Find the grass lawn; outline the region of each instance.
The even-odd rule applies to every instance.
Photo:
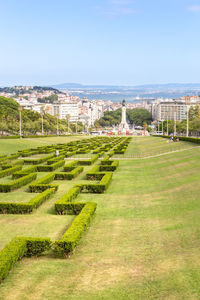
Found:
[[[0,139],[0,154],[10,154],[18,151],[19,150],[27,149],[36,147],[41,146],[48,145],[60,143],[68,143],[68,142],[82,139],[86,138],[90,138],[90,136],[69,136],[65,137],[59,136],[61,137],[54,137],[40,138],[36,138],[16,139]]]
[[[172,142],[172,143],[167,139],[160,138],[156,137],[134,137],[129,145],[128,149],[127,150],[124,155],[117,154],[113,157],[116,158],[141,158],[156,155],[162,154],[164,153],[176,151],[193,147],[200,146],[197,144],[192,144],[189,142]]]
[[[0,286],[0,299],[5,300],[53,299],[64,300],[94,300],[174,299],[200,299],[200,228],[199,224],[200,214],[200,191],[199,187],[200,175],[200,147],[149,159],[120,160],[119,170],[114,172],[112,182],[106,194],[80,194],[77,200],[96,201],[98,205],[96,214],[89,228],[84,235],[74,254],[67,259],[60,259],[50,256],[43,256],[39,258],[24,259],[17,264]],[[66,181],[61,183],[58,192],[31,215],[0,215],[0,240],[2,247],[13,237],[17,235],[48,236],[54,239],[62,235],[74,216],[54,216],[53,205],[55,201],[73,182]],[[164,139],[147,137],[143,138],[134,138],[127,150],[130,156],[136,148],[141,157],[148,149],[148,153],[169,152],[169,148],[169,144]],[[193,147],[194,144],[180,142],[170,146],[182,149]],[[81,173],[75,183],[85,180]],[[85,172],[92,167],[86,167]]]

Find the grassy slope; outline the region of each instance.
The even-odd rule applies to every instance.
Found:
[[[98,204],[97,214],[75,253],[68,259],[61,260],[50,257],[43,257],[36,259],[25,259],[18,263],[7,279],[0,286],[0,299],[17,299],[21,300],[34,299],[68,299],[72,300],[137,299],[200,299],[200,288],[199,284],[200,276],[200,231],[199,227],[200,207],[199,174],[200,160],[200,149],[195,149],[150,159],[121,161],[118,171],[114,173],[113,181],[107,193],[103,195],[81,195],[79,200],[95,200]],[[23,233],[25,218],[35,218],[31,222],[34,230],[39,232],[45,229],[53,236],[62,228],[54,226],[55,219],[63,217],[50,215],[52,222],[47,223],[41,218],[41,229],[36,218],[45,215],[46,209],[51,211],[51,200],[45,204],[32,216],[0,216],[6,219],[2,236],[11,235],[12,227],[21,224]],[[149,150],[154,151],[155,143],[148,138]],[[167,144],[164,140],[157,138],[164,149]],[[140,138],[137,143],[146,143],[147,139]]]
[[[42,146],[50,144],[62,143],[66,143],[71,141],[80,140],[78,139],[88,138],[88,136],[71,136],[67,137],[56,137],[40,138],[20,139],[0,139],[0,154],[8,154],[16,152],[17,150],[28,149],[34,147]]]
[[[156,155],[165,153],[179,150],[183,149],[187,149],[193,147],[199,146],[198,144],[194,144],[187,142],[177,142],[179,143],[172,142],[172,143],[167,139],[163,139],[156,137],[133,137],[132,142],[127,150],[124,155],[122,155],[116,154],[115,157],[136,158],[141,158]]]

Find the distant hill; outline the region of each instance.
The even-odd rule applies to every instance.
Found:
[[[111,90],[136,90],[141,89],[145,90],[154,89],[164,90],[175,89],[179,90],[182,89],[186,90],[195,89],[200,89],[200,83],[177,83],[157,84],[151,84],[130,86],[118,85],[86,85],[78,83],[61,83],[63,84],[52,85],[53,88],[60,89],[67,89],[71,90],[72,89],[77,90],[75,89],[81,90],[79,89],[86,90],[94,89]]]

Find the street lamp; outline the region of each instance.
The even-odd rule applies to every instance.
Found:
[[[67,130],[69,135],[69,125],[70,115],[68,113],[66,116],[67,123],[67,127],[68,129]]]
[[[176,120],[177,114],[176,116],[177,111],[177,107],[174,107],[174,136],[176,136]]]
[[[167,111],[167,137],[169,134],[168,121],[169,114]]]
[[[19,135],[20,133],[20,138],[22,138],[22,121],[21,114],[23,107],[21,106],[18,107],[19,114],[20,126],[20,130]]]
[[[44,117],[45,111],[43,106],[41,109],[42,125],[42,131],[41,133],[43,136],[44,132]]]
[[[187,113],[186,111],[187,119],[187,124],[186,137],[190,136],[189,135],[189,106],[187,106]]]
[[[59,135],[59,128],[58,117],[59,115],[58,114],[56,115],[57,119],[57,135]]]

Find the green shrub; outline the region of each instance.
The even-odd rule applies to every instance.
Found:
[[[76,161],[70,161],[72,162],[68,163],[64,166],[64,170],[65,172],[69,172],[73,170],[73,169],[77,167],[78,162]]]
[[[75,169],[68,173],[60,172],[62,173],[55,173],[55,180],[71,180],[78,176],[82,171],[83,173],[83,168],[84,167],[80,166],[76,168]]]
[[[54,164],[48,165],[38,165],[37,167],[37,171],[40,172],[51,172],[64,165],[65,164],[64,160],[60,160],[62,161],[55,162]]]
[[[50,189],[52,188],[56,190],[58,189],[58,185],[54,184],[48,184],[53,181],[55,177],[55,175],[56,174],[52,173],[50,174],[49,174],[42,178],[34,182],[33,184],[29,185],[29,191],[32,192],[41,192],[47,190],[45,189]]]
[[[36,165],[44,162],[54,157],[56,155],[52,154],[45,157],[36,159],[24,159],[24,163],[27,164],[31,164]]]
[[[60,155],[56,157],[47,161],[47,164],[50,165],[51,165],[57,162],[58,161],[63,160],[65,157],[65,155]]]
[[[23,165],[24,163],[25,162],[21,159],[19,160],[18,160],[14,162],[13,161],[11,165],[11,163],[4,164],[6,165],[1,165],[1,166],[3,170],[6,169],[11,168],[16,165]]]
[[[36,173],[33,173],[29,174],[25,176],[12,181],[12,182],[5,184],[0,184],[0,192],[11,192],[11,191],[19,188],[31,182],[35,179],[36,179],[37,175]]]
[[[79,160],[78,163],[80,165],[91,165],[98,159],[99,155],[95,155],[93,158],[85,160]]]
[[[55,243],[54,248],[57,253],[62,254],[66,254],[65,255],[74,250],[74,248],[78,245],[82,235],[85,229],[87,228],[96,209],[96,203],[91,202],[89,202],[85,204],[83,208],[79,214],[68,229],[63,236],[61,240],[57,240]]]
[[[29,174],[37,171],[37,167],[36,166],[33,166],[29,167],[13,174],[12,177],[13,178],[19,178]]]
[[[14,167],[3,169],[5,170],[0,171],[0,178],[11,175],[12,174],[17,171],[22,169],[22,166],[14,166]]]
[[[49,238],[38,238],[27,237],[23,238],[26,240],[26,256],[30,257],[33,256],[39,256],[44,252],[50,249],[51,245],[51,242]]]
[[[71,206],[72,202],[72,200],[76,198],[80,192],[80,188],[78,187],[73,187],[75,188],[71,188],[69,191],[56,201],[55,205],[55,209],[58,215],[59,214],[67,214],[65,213],[72,214],[77,214],[77,211],[80,212],[80,209],[76,207]],[[78,204],[81,205],[81,203]]]
[[[31,213],[34,209],[38,207],[45,201],[54,193],[54,189],[48,189],[46,190],[32,199],[26,203],[1,202],[0,205],[0,213],[7,214],[22,214]]]
[[[81,189],[81,192],[94,193],[104,193],[105,191],[108,187],[111,181],[112,177],[112,172],[104,174],[100,182],[96,184],[93,183],[89,184],[81,184],[75,185]],[[97,175],[95,176],[98,176],[98,172]]]
[[[26,251],[26,241],[20,238],[15,238],[10,241],[0,252],[0,282],[4,279],[5,279],[8,274],[10,270],[18,260],[19,260],[25,255]]]
[[[104,164],[99,167],[99,171],[101,172],[106,171],[112,172],[116,170],[119,164],[119,161],[117,160],[113,160],[115,161],[109,161],[108,165],[106,165]]]

